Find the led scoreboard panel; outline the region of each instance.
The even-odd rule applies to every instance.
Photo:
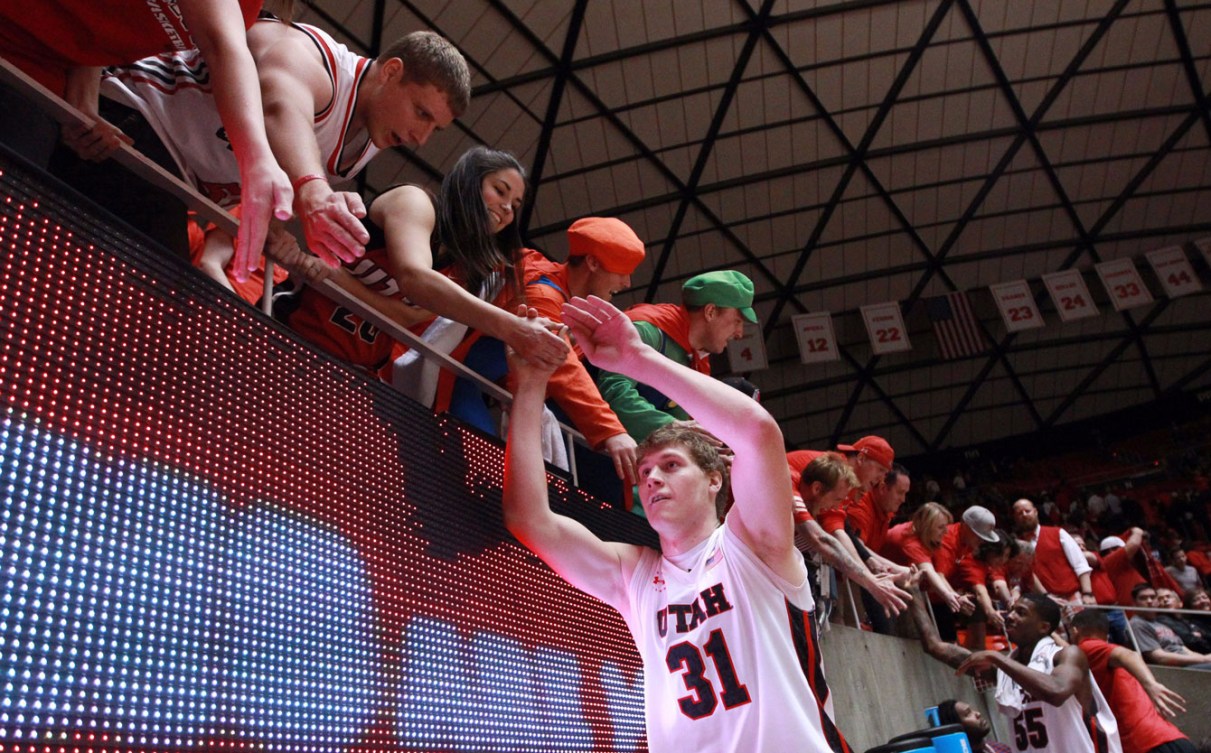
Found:
[[[0,487],[0,578],[0,752],[124,750],[403,751],[645,751],[640,665],[627,629],[614,611],[568,587],[506,534],[499,515],[503,448],[318,354],[186,267],[9,158],[0,156]],[[652,543],[640,520],[555,480],[551,502],[609,538]]]

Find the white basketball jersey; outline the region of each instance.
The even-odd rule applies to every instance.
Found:
[[[649,748],[654,753],[670,751],[742,751],[756,753],[797,750],[849,752],[847,744],[822,709],[828,693],[810,611],[813,606],[805,567],[797,584],[786,583],[770,569],[724,523],[693,555],[687,572],[652,550],[645,551],[632,576],[626,603],[618,606],[636,641],[644,666],[646,720]]]
[[[1017,751],[1046,751],[1050,753],[1123,753],[1116,720],[1091,673],[1088,677],[1097,711],[1093,716],[1087,716],[1075,694],[1058,707],[1041,700],[1034,699],[1004,673],[998,670],[998,705],[1012,728],[1012,744]],[[1054,668],[1054,657],[1063,649],[1048,636],[1036,643],[1028,667],[1050,676]],[[1016,694],[1021,703],[1005,704],[1006,693]]]
[[[197,49],[145,58],[130,65],[107,69],[101,85],[103,95],[141,111],[167,147],[187,181],[194,183],[203,194],[220,205],[229,206],[239,203],[239,168],[221,122],[212,91],[210,71]],[[294,24],[294,28],[307,35],[319,50],[333,87],[333,98],[314,117],[315,134],[328,179],[336,184],[355,176],[379,150],[370,143],[365,129],[353,135],[347,131],[357,101],[359,85],[372,61],[355,54],[320,29],[304,24]],[[281,23],[267,18],[256,23]]]

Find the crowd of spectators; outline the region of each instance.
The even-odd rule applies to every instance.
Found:
[[[869,515],[853,497],[827,515],[831,530],[841,530],[859,547],[873,540],[882,558],[913,569],[910,577],[896,581],[907,589],[919,585],[910,620],[894,621],[864,598],[863,626],[880,632],[920,636],[928,654],[974,675],[992,667],[998,668],[998,704],[1008,680],[1033,693],[1053,686],[1032,684],[1041,674],[1025,673],[1026,664],[1044,674],[1052,671],[1033,654],[1044,641],[1029,631],[1036,626],[1081,651],[1081,659],[1065,653],[1064,666],[1088,668],[1116,718],[1124,752],[1194,751],[1193,743],[1167,719],[1184,711],[1184,700],[1156,680],[1148,665],[1200,670],[1211,669],[1211,599],[1206,588],[1211,571],[1208,512],[1211,496],[1207,483],[1211,447],[1189,440],[1208,436],[1205,418],[1147,436],[1148,453],[1137,452],[1139,438],[1105,449],[1101,465],[1082,452],[1071,462],[1053,456],[1042,469],[1027,461],[971,463],[953,474],[922,475],[918,489],[892,508],[873,536]],[[957,713],[951,700],[947,705],[950,721],[963,723],[974,750],[997,750],[999,744],[988,739],[988,721],[965,706]],[[1038,484],[1057,469],[1078,467],[1099,480],[1083,488],[1060,479],[1054,486]],[[876,484],[871,500],[895,481],[910,488],[915,480],[901,465]],[[1002,708],[1017,731],[1020,709]],[[1059,707],[1078,684],[1046,702]],[[865,559],[871,570],[879,571],[878,560]],[[1057,680],[1068,670],[1054,669]]]

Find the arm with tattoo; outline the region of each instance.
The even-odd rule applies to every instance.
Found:
[[[820,555],[822,560],[869,592],[884,608],[891,615],[898,614],[905,609],[912,596],[896,586],[889,575],[875,575],[859,561],[855,559],[835,537],[829,534],[812,518],[797,524],[798,531],[804,535],[812,551]]]

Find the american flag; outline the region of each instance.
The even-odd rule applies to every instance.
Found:
[[[965,292],[953,292],[943,296],[934,297],[926,300],[928,315],[932,323],[935,335],[939,343],[942,357],[948,360],[977,354],[985,350],[986,342]]]

